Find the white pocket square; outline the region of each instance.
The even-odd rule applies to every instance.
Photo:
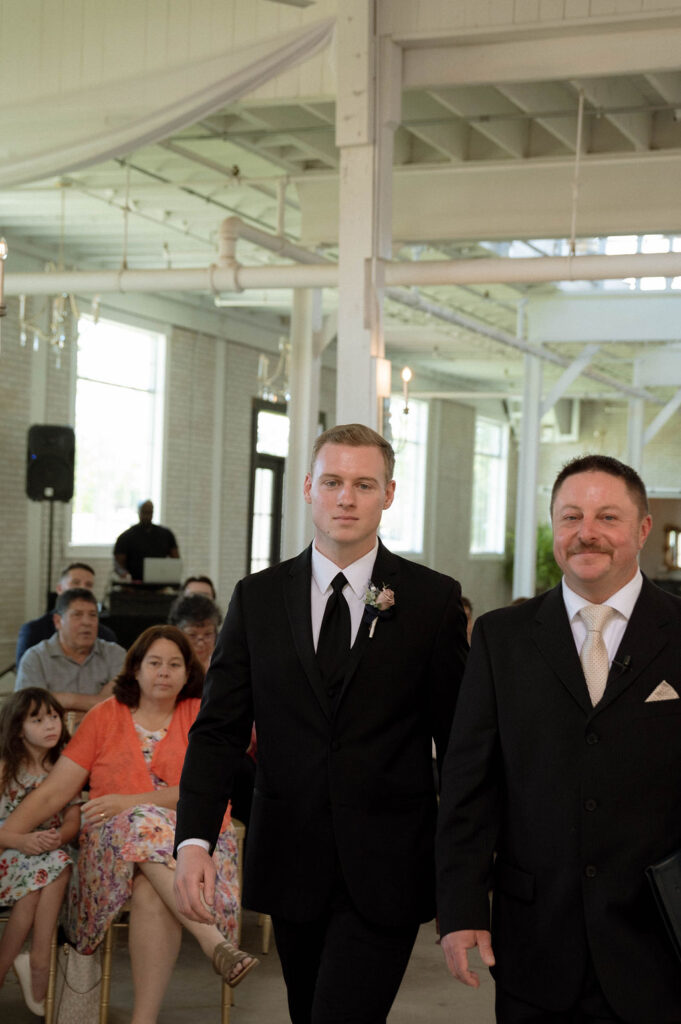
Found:
[[[679,699],[679,695],[675,689],[668,682],[662,681],[646,699],[645,703],[652,702],[670,700],[675,700]]]

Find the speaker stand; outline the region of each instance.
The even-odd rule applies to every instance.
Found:
[[[53,558],[53,541],[54,519],[54,509],[55,497],[46,493],[52,488],[45,488],[45,500],[47,500],[49,505],[48,546],[47,578],[46,599],[46,609],[48,612],[52,610],[51,597],[52,566]]]

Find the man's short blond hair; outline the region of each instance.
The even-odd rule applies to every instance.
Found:
[[[380,450],[384,460],[386,475],[386,485],[393,479],[395,459],[395,454],[391,445],[385,438],[369,427],[361,424],[354,423],[340,425],[330,428],[317,437],[313,446],[310,471],[313,475],[316,459],[322,447],[327,444],[346,445],[354,447],[376,447]]]

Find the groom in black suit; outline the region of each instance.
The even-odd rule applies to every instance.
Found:
[[[466,629],[458,582],[390,553],[376,537],[383,510],[392,505],[394,453],[386,440],[365,426],[353,424],[330,429],[317,439],[303,491],[315,525],[314,543],[298,557],[242,580],[235,589],[208,674],[202,707],[191,733],[178,804],[176,893],[180,910],[196,920],[211,920],[200,902],[200,886],[209,905],[213,897],[214,871],[207,849],[213,848],[238,765],[256,720],[258,761],[245,869],[244,904],[272,915],[293,1024],[380,1024],[385,1021],[403,976],[419,925],[434,916],[434,837],[436,806],[431,757],[432,738],[440,761],[445,751],[467,650]]]
[[[565,576],[558,587],[519,606],[501,609],[478,618],[444,769],[438,843],[439,871],[438,906],[445,954],[453,975],[470,986],[480,982],[468,966],[467,951],[475,945],[495,976],[497,1020],[503,1024],[588,1024],[615,1021],[630,1024],[678,1024],[681,1020],[681,972],[644,875],[645,869],[681,847],[681,600],[657,588],[640,573],[637,558],[651,528],[645,487],[635,471],[612,458],[591,454],[566,465],[555,482],[551,502],[555,557]],[[491,933],[488,892],[493,889]]]

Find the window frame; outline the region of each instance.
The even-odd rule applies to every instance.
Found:
[[[246,554],[246,575],[252,574],[251,566],[253,537],[256,470],[260,468],[272,470],[274,474],[274,481],[272,514],[273,518],[270,542],[270,565],[274,565],[281,561],[281,548],[283,519],[284,477],[286,466],[286,458],[257,451],[258,429],[258,415],[261,411],[288,416],[288,407],[286,402],[276,403],[260,398],[254,398],[252,402],[251,423],[251,457],[249,477],[248,524]]]
[[[153,500],[155,521],[161,521],[165,497],[167,466],[168,418],[166,414],[170,373],[172,328],[170,324],[132,315],[102,307],[100,313],[100,320],[162,336],[164,349],[161,379],[157,392],[162,397],[161,406],[155,408],[154,414],[158,435],[161,439],[162,449],[158,459],[158,482],[148,496]],[[106,558],[110,555],[113,560],[114,537],[110,543],[82,544],[72,542],[72,519],[74,504],[72,499],[64,516],[63,527],[64,533],[63,544],[66,558],[89,560]],[[78,375],[78,331],[76,322],[73,337],[73,355],[70,361],[69,399],[70,421],[75,430]],[[80,317],[91,317],[91,313],[85,310]],[[133,525],[136,519],[132,519],[129,525]],[[75,481],[74,477],[74,501],[75,497]]]
[[[508,483],[510,434],[509,423],[489,415],[476,413],[473,440],[472,463],[471,506],[470,511],[468,556],[471,560],[490,561],[503,561],[506,553],[506,533],[508,518]],[[478,455],[498,459],[499,463],[504,463],[503,509],[503,523],[501,527],[501,550],[481,549],[483,550],[473,550],[473,530],[475,518],[475,499],[476,487],[475,462]],[[486,453],[477,451],[476,444],[477,426],[480,420],[499,428],[501,432],[503,453],[498,456],[491,456]]]

